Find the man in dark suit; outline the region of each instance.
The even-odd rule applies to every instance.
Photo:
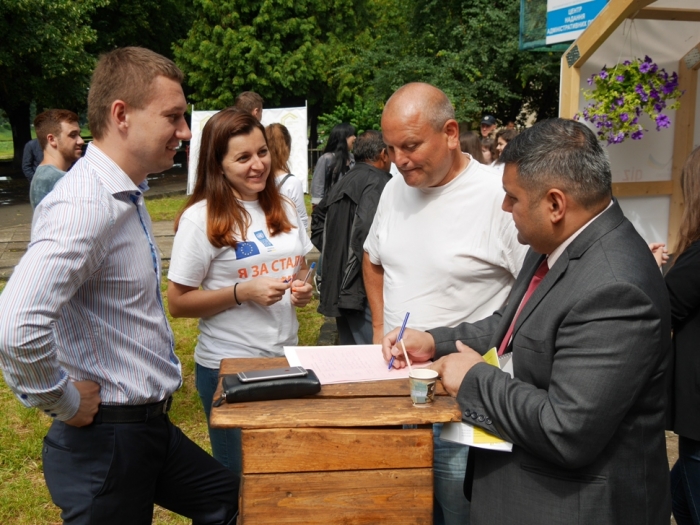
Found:
[[[665,390],[664,379],[670,348],[670,308],[663,280],[646,245],[611,196],[610,163],[592,131],[577,122],[555,119],[536,124],[511,141],[503,152],[505,198],[502,208],[512,214],[521,242],[531,246],[506,307],[483,320],[424,332],[406,331],[403,338],[412,360],[439,358],[431,367],[439,371],[446,390],[458,399],[464,420],[515,444],[511,453],[476,449],[469,461],[474,473],[467,473],[464,490],[472,492],[472,525],[669,524],[670,508],[664,429]],[[484,362],[481,356],[491,347],[513,354],[514,377]],[[404,366],[394,330],[382,341],[385,358],[395,355],[398,368]]]

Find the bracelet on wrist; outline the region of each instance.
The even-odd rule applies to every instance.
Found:
[[[235,283],[234,286],[233,295],[234,293],[234,299],[237,305],[241,306],[243,304],[238,300],[237,295],[237,290],[236,290],[239,283]]]

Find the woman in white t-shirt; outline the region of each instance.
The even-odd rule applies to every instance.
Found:
[[[290,173],[289,162],[291,147],[291,136],[286,126],[278,123],[273,123],[266,127],[266,134],[268,145],[271,155],[271,172],[274,176],[279,190],[281,194],[291,199],[294,204],[303,224],[304,228],[308,228],[308,217],[304,197],[304,193],[301,181],[297,177]]]
[[[280,194],[270,171],[271,161],[263,126],[250,114],[234,109],[227,109],[213,116],[204,126],[197,169],[197,179],[193,194],[175,223],[176,230],[168,278],[168,300],[170,312],[174,317],[198,317],[200,333],[195,349],[196,385],[208,419],[222,358],[283,356],[283,345],[297,345],[298,324],[294,306],[306,306],[311,298],[312,286],[303,282],[307,269],[304,257],[312,246],[294,206]],[[209,433],[214,457],[230,469],[241,473],[240,430],[210,429]]]

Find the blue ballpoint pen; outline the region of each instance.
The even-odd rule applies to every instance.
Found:
[[[399,341],[401,341],[410,313],[411,312],[407,312],[406,314],[396,342],[398,344]],[[390,371],[394,362],[396,356],[392,356],[389,362],[388,369]]]

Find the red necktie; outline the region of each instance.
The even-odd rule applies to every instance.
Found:
[[[539,266],[531,280],[527,290],[513,319],[509,328],[502,342],[498,351],[499,356],[504,353],[509,343],[513,333],[516,322],[521,311],[544,277],[547,273],[549,269],[546,257]]]

